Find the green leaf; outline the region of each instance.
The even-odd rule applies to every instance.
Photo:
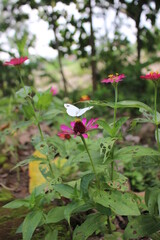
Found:
[[[55,109],[54,108],[46,112],[42,115],[42,119],[45,120],[50,120],[51,118],[51,120],[56,116],[59,114],[62,114],[63,112],[61,110]]]
[[[82,195],[83,197],[88,196],[88,188],[90,183],[93,179],[95,174],[91,173],[90,174],[84,175],[81,180],[80,191],[81,189]]]
[[[126,192],[126,193],[121,192],[117,190],[112,190],[111,192],[107,191],[109,192],[100,191],[93,196],[94,201],[106,207],[112,208],[111,209],[112,211],[119,215],[131,215],[135,216],[140,214],[134,195]]]
[[[23,239],[24,240],[29,240],[31,239],[33,234],[35,230],[39,224],[43,216],[43,212],[39,210],[40,211],[33,211],[28,214],[27,215],[25,219],[24,220],[22,229]]]
[[[33,99],[35,104],[36,109],[39,110],[44,110],[48,108],[52,101],[52,97],[53,98],[51,93],[49,92],[38,92],[34,97]]]
[[[21,98],[26,98],[24,97],[28,96],[28,94],[32,92],[32,88],[28,86],[24,86],[26,87],[22,88],[16,92],[16,97]]]
[[[92,235],[95,231],[99,230],[103,227],[104,227],[106,219],[106,216],[103,215],[99,213],[94,213],[96,214],[91,214],[87,216],[87,218],[84,223],[80,226],[77,226],[74,231],[73,236],[73,240],[84,240],[88,239],[88,237]]]
[[[142,102],[138,101],[127,100],[123,101],[117,102],[116,107],[119,108],[127,108],[125,107],[132,108],[137,108],[141,109],[141,108],[146,110],[147,111],[151,113],[153,112],[152,108],[151,108],[147,105]],[[92,100],[90,101],[86,101],[86,103],[88,103],[92,105],[102,106],[106,107],[106,106],[114,108],[115,107],[115,103],[111,102],[101,101],[96,101]]]
[[[153,188],[148,188],[145,193],[145,202],[148,208],[150,214],[153,215],[160,215],[160,189],[157,187],[151,187]]]
[[[116,133],[118,133],[122,126],[128,119],[128,117],[121,117],[121,118],[117,120],[115,125]]]
[[[23,199],[18,199],[16,200],[15,200],[3,206],[5,208],[9,208],[14,209],[22,207],[22,206],[27,207],[29,206],[29,202],[27,200]]]
[[[34,109],[33,109],[32,105],[31,105],[28,103],[24,103],[22,107],[23,113],[24,111],[24,116],[28,119],[30,119],[34,117],[35,115]]]
[[[112,127],[110,127],[110,126],[106,121],[102,120],[98,120],[97,122],[111,137],[112,135]]]
[[[65,218],[68,222],[70,225],[70,220],[71,214],[76,212],[80,209],[81,211],[81,207],[85,205],[83,201],[80,201],[76,202],[72,202],[67,205],[65,209],[64,214]],[[88,211],[88,207],[87,205],[87,209]]]
[[[160,219],[154,216],[146,215],[143,215],[136,217],[131,220],[128,224],[126,230],[125,228],[124,236],[125,240],[136,239],[140,237],[147,237],[156,232],[160,230]]]
[[[49,211],[46,218],[46,222],[47,224],[50,223],[56,223],[64,219],[65,218],[64,215],[64,211],[66,207],[65,206],[61,206],[59,207],[55,207]]]
[[[103,139],[102,140],[100,143],[100,154],[103,155],[103,163],[104,163],[109,160],[111,161],[112,159],[112,149],[116,140],[117,140],[117,138],[113,138],[110,137]]]
[[[131,160],[132,158],[136,158],[146,156],[160,156],[160,152],[157,151],[150,148],[145,147],[141,146],[127,146],[129,147],[125,147],[117,151],[115,151],[114,158],[114,159],[118,159],[122,160],[122,161],[127,159],[127,161]]]
[[[54,186],[54,190],[58,192],[58,194],[59,192],[61,196],[71,199],[74,197],[74,193],[75,191],[73,190],[75,189],[70,186],[66,184],[57,184],[55,185]]]
[[[51,229],[45,237],[45,240],[58,240],[58,230],[54,229],[56,230],[52,230],[51,232]]]

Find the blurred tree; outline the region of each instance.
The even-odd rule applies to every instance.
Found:
[[[29,19],[29,15],[23,12],[21,7],[17,7],[14,0],[4,0],[0,2],[0,13],[1,11],[0,20],[0,31],[1,43],[0,50],[1,54],[7,53],[9,59],[11,57],[16,57],[28,55],[28,49],[30,46],[34,47],[35,36],[28,32],[28,27],[25,21]],[[13,89],[19,85],[19,81],[18,76],[16,73],[16,69],[11,67],[5,67],[2,62],[0,62],[1,80],[0,84],[1,92],[0,94],[7,95],[12,93]],[[27,85],[31,85],[33,82],[33,77],[31,73],[34,66],[32,65],[27,65],[24,72],[22,68],[22,74]]]
[[[141,24],[141,18],[142,14],[145,14],[146,20],[150,20],[150,21],[153,27],[155,25],[157,14],[160,8],[160,1],[154,0],[134,0],[130,1],[126,0],[120,0],[121,3],[125,4],[125,7],[121,6],[121,11],[126,12],[126,14],[134,20],[136,25],[137,31],[137,36],[136,34],[137,42],[137,59],[140,63],[141,55],[141,49],[142,49],[144,45],[141,37],[144,31],[148,30],[148,36],[150,31],[146,27],[142,27]],[[153,41],[153,37],[152,35],[152,39]]]

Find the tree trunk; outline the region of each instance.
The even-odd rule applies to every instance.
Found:
[[[66,97],[67,93],[67,81],[65,77],[62,64],[61,53],[59,47],[59,43],[57,35],[56,26],[54,22],[53,32],[54,31],[56,46],[56,48],[58,52],[58,61],[60,69],[60,72],[61,74],[64,87],[64,94]]]
[[[88,4],[89,6],[90,11],[89,15],[90,27],[90,38],[91,54],[91,62],[92,78],[92,87],[94,92],[97,88],[97,81],[96,83],[97,72],[96,59],[95,61],[96,56],[95,41],[93,26],[92,15],[93,14],[92,9],[91,0],[89,0]]]

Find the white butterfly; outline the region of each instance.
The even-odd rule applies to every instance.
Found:
[[[92,106],[88,107],[81,109],[80,109],[75,106],[71,104],[64,104],[64,106],[66,109],[67,114],[70,116],[74,117],[78,117],[84,114],[84,113],[94,107]]]

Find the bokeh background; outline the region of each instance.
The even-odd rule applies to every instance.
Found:
[[[33,85],[42,90],[54,84],[58,89],[61,96],[68,96],[76,102],[82,94],[88,94],[92,97],[100,99],[112,98],[112,89],[101,85],[100,81],[112,73],[124,73],[127,77],[125,81],[121,84],[120,99],[127,98],[148,102],[148,94],[153,90],[151,86],[144,81],[140,80],[139,76],[143,73],[159,70],[160,50],[160,2],[147,0],[117,0],[113,1],[99,0],[56,1],[50,0],[33,0],[29,1],[25,0],[18,1],[14,0],[1,0],[0,5],[0,70],[1,74],[0,89],[0,96],[6,96],[12,93],[14,88],[16,89],[19,84],[19,82],[13,68],[7,68],[3,66],[3,62],[13,57],[28,56],[29,60],[23,73],[27,85]]]

